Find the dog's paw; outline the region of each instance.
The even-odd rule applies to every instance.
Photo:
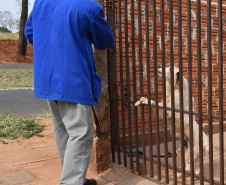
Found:
[[[141,97],[140,101],[142,105],[143,104],[148,104],[148,99],[144,97]]]
[[[136,102],[135,105],[135,106],[139,106],[141,104],[140,100]]]
[[[148,99],[144,97],[141,97],[140,100],[135,103],[135,106],[139,106],[141,104],[148,104]]]

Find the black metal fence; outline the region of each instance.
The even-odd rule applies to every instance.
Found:
[[[226,17],[226,2],[218,1],[201,1],[181,0],[177,1],[151,0],[106,0],[108,22],[111,24],[116,40],[115,48],[108,51],[109,67],[109,88],[110,100],[112,155],[112,161],[130,168],[134,172],[152,180],[168,184],[225,184],[225,145],[224,141],[225,104],[224,98],[226,93],[224,72],[226,64],[223,60],[225,42],[224,37],[226,27],[225,23]],[[141,97],[145,97],[150,101],[145,105],[135,106],[135,102],[139,101]],[[204,153],[203,149],[206,141],[205,134],[207,134],[209,155]],[[158,77],[158,68],[161,64],[162,77]],[[176,65],[179,69],[178,77],[174,75]],[[198,132],[198,154],[195,147],[197,140],[196,135]],[[167,71],[170,66],[170,76],[166,76]],[[178,78],[179,85],[172,83]],[[197,168],[196,163],[200,169],[199,173],[195,173]],[[150,100],[156,101],[153,105]],[[169,87],[169,77],[171,82]],[[199,156],[194,158],[195,154]]]

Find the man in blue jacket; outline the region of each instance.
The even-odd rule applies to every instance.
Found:
[[[35,97],[47,99],[52,115],[53,127],[59,156],[63,169],[60,185],[96,185],[95,179],[86,179],[86,174],[92,148],[93,129],[92,112],[92,105],[97,105],[101,89],[101,81],[100,77],[96,75],[96,71],[92,47],[92,43],[96,49],[104,49],[114,47],[114,38],[109,24],[105,21],[103,9],[95,0],[36,0],[32,11],[25,26],[25,35],[27,39],[33,46],[34,74],[34,81]]]

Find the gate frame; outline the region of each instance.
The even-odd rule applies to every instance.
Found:
[[[121,164],[120,148],[119,129],[114,123],[118,123],[118,104],[117,81],[117,71],[115,63],[116,63],[116,45],[114,48],[108,51],[109,80],[110,110],[111,136],[112,148],[111,146],[112,154],[112,161],[115,162],[115,151],[117,152],[118,160],[118,164]],[[224,153],[223,132],[224,134],[223,126],[223,122],[225,119],[223,116],[223,96],[222,92],[223,86],[223,64],[222,57],[223,59],[222,36],[222,0],[218,0],[219,7],[218,12],[218,30],[219,38],[218,47],[219,53],[218,57],[219,63],[219,76],[220,74],[219,83],[219,118],[219,129],[220,151],[221,170],[220,179],[220,184],[224,184],[224,176],[223,172],[224,166]],[[212,80],[210,79],[212,71],[211,72],[212,67],[211,50],[211,0],[207,0],[207,11],[208,13],[207,17],[208,19],[207,23],[208,51],[208,65],[210,66],[208,71],[209,79],[208,81],[209,85],[209,95],[208,100],[212,103]],[[212,105],[210,102],[209,106],[210,114],[208,115],[204,115],[201,113],[192,113],[192,107],[189,108],[190,122],[192,122],[191,118],[193,114],[199,117],[199,120],[202,120],[202,117],[208,117],[210,136],[210,154],[209,162],[213,165],[213,139],[212,120],[218,116],[212,116]],[[106,0],[107,4],[107,13],[108,21],[111,26],[113,30],[113,34],[115,35],[115,21],[117,21],[115,18],[116,9],[114,0]],[[188,42],[189,51],[191,48],[191,29],[190,31],[191,23],[191,12],[190,7],[191,1],[187,0],[187,9],[190,11],[187,11],[188,21]],[[198,70],[201,71],[201,58],[200,54],[201,48],[201,44],[198,44],[198,59],[199,63]],[[198,28],[197,33],[200,32],[201,20],[200,14],[197,14]],[[213,170],[210,166],[210,184],[214,184]],[[189,80],[192,76],[191,69],[191,65],[188,61],[188,66],[190,70],[188,74]],[[203,172],[201,168],[200,182],[204,182]],[[200,140],[202,140],[202,124],[200,124],[199,129],[201,133],[200,136]],[[194,173],[191,173],[191,183],[194,184]],[[182,168],[183,178],[183,182],[185,185],[185,172]],[[198,94],[202,93],[201,87],[201,83],[199,80],[198,84],[200,88]],[[189,93],[190,101],[192,100],[192,92],[190,87]],[[200,166],[203,166],[202,159],[202,151],[200,151],[201,157]],[[197,0],[197,9],[200,8],[200,0]],[[181,37],[181,29],[178,36],[178,38]],[[193,157],[192,152],[190,152],[191,160]],[[182,59],[181,59],[179,63],[182,67]],[[189,85],[191,88],[191,79],[189,81]],[[162,16],[164,20],[164,11],[162,11],[163,15]],[[117,151],[115,150],[114,146],[117,146]],[[203,109],[199,106],[199,111]],[[193,127],[190,127],[190,131],[192,131]],[[191,163],[191,168],[195,168],[192,165]],[[198,39],[198,43],[202,42]],[[190,63],[192,58],[189,58]],[[160,1],[164,3],[164,0]],[[182,54],[179,56],[182,58]],[[163,107],[164,110],[167,107]],[[178,47],[181,49],[182,46]],[[182,167],[183,165],[183,160],[182,161]],[[176,178],[174,176],[174,181]],[[172,112],[176,110],[172,110]],[[174,169],[174,171],[178,169]],[[183,111],[183,105],[182,108]],[[123,165],[126,166],[126,164]]]

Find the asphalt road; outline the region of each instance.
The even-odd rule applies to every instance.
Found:
[[[10,114],[16,116],[27,116],[38,115],[48,113],[50,112],[48,107],[47,100],[42,99],[34,98],[34,93],[33,89],[0,89],[0,114],[10,109],[13,109]]]
[[[33,64],[0,64],[0,70],[8,70],[13,69],[11,70],[16,69],[33,69]]]
[[[49,113],[49,108],[46,101],[47,100],[34,98],[34,90],[30,88],[24,88],[20,89],[16,88],[11,88],[7,89],[0,89],[0,114],[11,109],[13,110],[10,113],[11,115],[16,116],[29,116],[42,114]],[[0,70],[7,70],[12,69],[10,70],[19,69],[33,69],[33,64],[0,64]]]

